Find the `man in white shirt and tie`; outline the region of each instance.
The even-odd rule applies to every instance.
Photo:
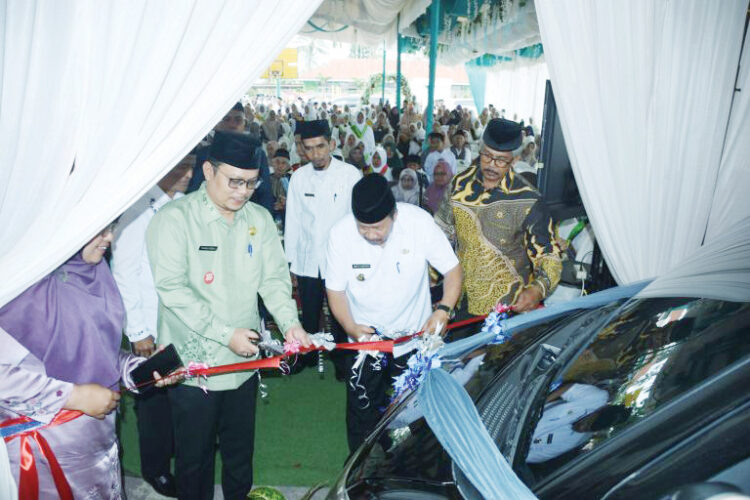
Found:
[[[353,186],[361,177],[361,173],[353,166],[331,157],[336,145],[332,139],[329,124],[324,119],[298,123],[298,130],[308,163],[295,171],[290,180],[287,194],[284,239],[286,256],[291,266],[290,271],[296,276],[302,308],[302,325],[306,332],[320,332],[320,320],[325,289],[326,265],[326,248],[330,229],[336,222],[351,211],[351,195]],[[303,362],[308,365],[313,364],[316,358],[309,356]],[[334,354],[332,358],[340,372],[341,362]],[[334,335],[341,332],[334,326]]]
[[[172,199],[183,196],[191,179],[196,158],[196,154],[189,154],[126,211],[121,215],[112,249],[112,272],[122,297],[126,312],[125,331],[135,354],[149,358],[156,350],[158,337],[157,328],[158,299],[146,250],[146,229],[154,214]],[[170,407],[165,389],[153,389],[149,393],[137,396],[136,405],[142,475],[161,495],[176,496],[174,479],[170,471],[170,462],[173,452],[173,437]]]

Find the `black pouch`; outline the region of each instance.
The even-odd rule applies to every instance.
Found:
[[[161,377],[165,377],[178,368],[182,366],[182,362],[173,344],[169,344],[166,348],[152,356],[130,372],[131,378],[141,394],[144,394],[156,387],[152,384],[147,384],[153,380],[153,371],[158,372]]]

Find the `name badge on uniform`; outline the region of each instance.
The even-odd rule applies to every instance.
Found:
[[[372,266],[369,264],[352,264],[352,268],[355,269],[368,269]]]
[[[218,247],[216,246],[201,245],[200,247],[199,245],[199,251],[217,251]]]
[[[314,193],[304,193],[304,196],[307,197],[313,197],[315,196]]]

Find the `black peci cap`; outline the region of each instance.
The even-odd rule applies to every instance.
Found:
[[[367,224],[371,224],[379,222],[384,219],[392,212],[395,207],[395,199],[386,179],[382,175],[372,174],[364,177],[355,184],[352,191],[352,211],[356,219],[360,222]]]
[[[232,132],[216,131],[209,152],[209,159],[217,162],[221,162],[240,169],[259,169],[259,165],[257,157],[254,153],[255,148],[251,144],[250,138],[246,134]]]
[[[521,146],[522,142],[521,132],[523,128],[520,124],[513,121],[500,118],[491,120],[487,125],[483,134],[483,143],[492,149],[499,151],[513,151],[517,149]]]

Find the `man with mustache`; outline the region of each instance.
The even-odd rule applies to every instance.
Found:
[[[308,332],[319,332],[325,290],[326,268],[325,250],[329,232],[334,223],[351,211],[350,205],[352,186],[362,177],[355,167],[331,156],[336,144],[332,139],[329,124],[325,119],[298,123],[302,146],[308,163],[294,172],[289,183],[286,201],[284,244],[291,271],[296,276],[302,308],[302,325]],[[317,361],[317,352],[303,356],[302,364],[311,365]],[[341,367],[334,354],[332,358],[339,372]],[[337,330],[334,324],[333,331],[336,336]]]
[[[509,120],[498,118],[490,120],[485,130],[478,164],[455,176],[435,217],[436,221],[456,246],[465,277],[466,300],[462,307],[471,316],[485,315],[498,303],[510,304],[516,312],[527,312],[537,307],[543,299],[549,296],[558,284],[562,268],[561,253],[554,236],[553,221],[538,191],[512,170],[522,146],[522,125]]]
[[[368,341],[376,332],[394,337],[424,331],[443,333],[461,291],[462,271],[447,239],[427,211],[407,203],[397,203],[386,179],[379,175],[367,175],[354,186],[352,196],[352,213],[344,217],[331,229],[327,252],[328,264],[326,286],[331,311],[349,337],[350,342]],[[388,403],[387,392],[395,374],[392,357],[384,368],[368,359],[356,368],[350,355],[347,359],[347,433],[350,452],[356,450],[374,428]],[[444,276],[442,297],[433,310],[430,293],[428,263]]]

